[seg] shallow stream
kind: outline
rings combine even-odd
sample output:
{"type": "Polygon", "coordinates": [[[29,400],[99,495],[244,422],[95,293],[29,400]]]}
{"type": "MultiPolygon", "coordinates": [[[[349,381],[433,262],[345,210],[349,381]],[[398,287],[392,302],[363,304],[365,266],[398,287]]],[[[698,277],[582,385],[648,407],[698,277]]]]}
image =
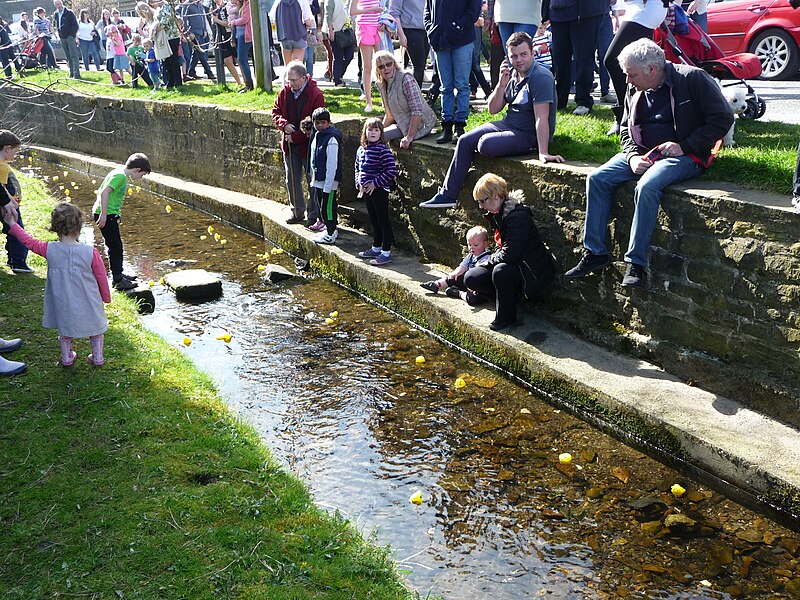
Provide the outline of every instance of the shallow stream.
{"type": "MultiPolygon", "coordinates": [[[[156,312],[142,317],[147,326],[177,346],[214,377],[231,409],[253,424],[277,458],[307,483],[320,506],[339,511],[379,543],[388,544],[414,590],[456,599],[585,598],[800,598],[800,537],[541,401],[527,390],[324,279],[308,275],[272,286],[257,268],[271,248],[270,244],[208,216],[142,190],[127,197],[121,226],[126,250],[126,270],[155,283],[156,312]],[[206,269],[223,277],[223,297],[217,301],[197,304],[180,303],[158,282],[164,274],[181,267],[206,269]],[[688,491],[678,499],[669,492],[676,482],[688,491]],[[408,501],[416,490],[422,492],[422,505],[408,501]],[[573,455],[570,464],[558,462],[561,452],[573,455]],[[216,338],[226,332],[233,336],[229,343],[216,338]]],[[[57,197],[69,190],[72,200],[89,213],[98,181],[48,164],[32,171],[46,178],[57,197]]],[[[291,256],[269,254],[269,259],[294,270],[291,256]]],[[[102,244],[101,236],[87,225],[84,234],[102,244]]]]}

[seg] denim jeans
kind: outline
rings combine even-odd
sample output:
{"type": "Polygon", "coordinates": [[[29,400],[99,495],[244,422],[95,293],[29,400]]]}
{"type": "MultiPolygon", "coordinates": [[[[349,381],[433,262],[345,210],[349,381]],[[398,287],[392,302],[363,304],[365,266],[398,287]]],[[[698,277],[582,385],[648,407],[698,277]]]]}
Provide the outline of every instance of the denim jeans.
{"type": "Polygon", "coordinates": [[[79,49],[81,53],[84,66],[86,71],[89,71],[90,67],[90,58],[94,61],[96,70],[100,70],[103,63],[101,61],[98,48],[94,40],[80,40],[80,44],[79,49]]]}
{"type": "Polygon", "coordinates": [[[205,74],[210,80],[214,77],[208,61],[208,57],[209,37],[207,33],[200,35],[195,34],[194,44],[191,44],[191,59],[188,68],[188,72],[194,77],[196,77],[196,67],[199,62],[203,67],[205,74]]]}
{"type": "Polygon", "coordinates": [[[245,81],[252,81],[253,79],[249,63],[249,52],[253,42],[249,43],[245,41],[245,36],[243,32],[241,36],[237,36],[236,43],[237,60],[238,60],[242,75],[245,81]]]}
{"type": "Polygon", "coordinates": [[[465,123],[469,115],[469,77],[472,63],[473,43],[470,43],[454,49],[437,51],[436,56],[437,64],[441,81],[442,105],[442,121],[465,123]]]}
{"type": "Polygon", "coordinates": [[[533,38],[536,34],[538,27],[536,24],[499,22],[497,24],[499,33],[504,51],[507,52],[507,48],[506,44],[509,37],[516,32],[524,32],[529,34],[533,38]]]}
{"type": "Polygon", "coordinates": [[[689,156],[663,158],[657,161],[641,176],[633,173],[624,153],[619,153],[590,174],[587,179],[587,202],[584,237],[584,247],[593,254],[608,254],[606,243],[606,233],[610,217],[614,188],[627,181],[638,180],[633,196],[634,210],[628,249],[624,257],[626,262],[647,266],[650,242],[657,220],[662,191],[668,185],[688,179],[699,174],[702,170],[689,156]]]}
{"type": "Polygon", "coordinates": [[[466,179],[476,152],[490,158],[517,155],[529,153],[537,143],[535,133],[524,132],[510,128],[502,121],[495,121],[481,125],[459,137],[453,158],[450,164],[441,189],[441,194],[450,199],[457,199],[466,179]]]}

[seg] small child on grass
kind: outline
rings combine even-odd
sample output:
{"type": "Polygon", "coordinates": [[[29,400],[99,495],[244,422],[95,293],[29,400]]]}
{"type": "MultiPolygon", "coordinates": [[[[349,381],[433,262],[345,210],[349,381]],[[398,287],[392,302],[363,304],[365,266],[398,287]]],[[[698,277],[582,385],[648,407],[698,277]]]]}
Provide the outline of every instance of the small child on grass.
{"type": "Polygon", "coordinates": [[[359,258],[370,259],[370,265],[382,266],[392,262],[391,249],[393,241],[393,233],[389,213],[389,191],[398,172],[397,164],[384,135],[382,119],[373,117],[366,120],[363,127],[360,146],[357,151],[355,166],[355,183],[359,198],[364,196],[373,233],[373,243],[370,249],[358,253],[359,258]]]}
{"type": "Polygon", "coordinates": [[[161,88],[160,62],[156,57],[152,39],[146,38],[143,42],[143,46],[146,55],[145,60],[150,77],[152,81],[153,90],[157,90],[161,88]]]}
{"type": "Polygon", "coordinates": [[[312,231],[320,232],[313,241],[322,244],[334,244],[338,236],[338,214],[337,191],[342,178],[341,131],[331,124],[329,111],[323,107],[317,107],[312,114],[313,131],[310,142],[309,164],[307,171],[310,175],[312,201],[318,204],[321,217],[316,223],[307,228],[312,231]]]}
{"type": "Polygon", "coordinates": [[[94,247],[78,242],[83,222],[81,211],[71,203],[61,202],[52,210],[50,230],[59,235],[59,242],[43,242],[30,235],[16,223],[15,217],[8,210],[4,215],[4,221],[11,226],[10,233],[29,249],[47,259],[48,271],[44,295],[43,327],[58,329],[62,365],[69,368],[73,365],[77,355],[73,347],[73,337],[89,337],[92,351],[88,356],[89,363],[96,367],[104,364],[103,348],[104,334],[108,326],[103,303],[111,303],[111,297],[102,257],[94,247]]]}
{"type": "Polygon", "coordinates": [[[446,277],[421,283],[421,287],[436,294],[443,288],[448,297],[464,299],[469,305],[476,305],[482,303],[484,299],[466,288],[463,281],[464,275],[471,268],[482,265],[488,261],[491,255],[488,249],[489,237],[487,230],[481,226],[475,226],[467,232],[466,239],[469,252],[458,266],[446,277]]]}
{"type": "MultiPolygon", "coordinates": [[[[3,128],[0,132],[0,182],[4,187],[9,197],[13,199],[16,206],[17,223],[20,227],[24,227],[21,214],[18,207],[21,197],[21,191],[18,180],[14,176],[8,163],[13,161],[21,146],[21,141],[16,134],[3,128]]],[[[15,238],[9,234],[10,227],[4,223],[2,230],[7,236],[6,248],[8,259],[8,263],[13,273],[20,274],[30,273],[34,272],[27,264],[28,249],[15,238]]]]}
{"type": "Polygon", "coordinates": [[[142,44],[142,37],[138,34],[133,34],[131,44],[127,51],[127,56],[131,64],[132,76],[132,88],[138,88],[139,84],[139,78],[143,79],[146,85],[151,86],[152,82],[149,75],[145,61],[146,52],[142,44]]]}
{"type": "Polygon", "coordinates": [[[96,201],[93,206],[93,216],[102,234],[106,244],[114,289],[121,290],[132,289],[136,287],[135,278],[123,274],[123,244],[121,238],[119,226],[122,207],[128,186],[128,177],[135,182],[151,172],[151,165],[147,156],[142,153],[135,153],[128,158],[124,167],[112,170],[105,178],[97,193],[96,201]]]}

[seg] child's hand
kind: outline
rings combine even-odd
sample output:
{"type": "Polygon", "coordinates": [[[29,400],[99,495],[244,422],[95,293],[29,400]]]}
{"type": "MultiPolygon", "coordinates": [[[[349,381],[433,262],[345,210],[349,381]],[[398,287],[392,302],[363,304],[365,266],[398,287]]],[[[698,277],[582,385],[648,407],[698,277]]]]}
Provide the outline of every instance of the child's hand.
{"type": "Polygon", "coordinates": [[[106,214],[102,213],[101,213],[98,218],[96,222],[96,223],[99,228],[103,228],[105,226],[107,218],[106,214]]]}
{"type": "Polygon", "coordinates": [[[376,188],[375,184],[373,182],[369,182],[369,183],[363,185],[362,187],[362,191],[370,196],[376,188]]]}
{"type": "Polygon", "coordinates": [[[18,214],[16,209],[17,203],[13,200],[2,208],[2,213],[3,219],[7,225],[11,226],[17,223],[18,219],[18,214]]]}

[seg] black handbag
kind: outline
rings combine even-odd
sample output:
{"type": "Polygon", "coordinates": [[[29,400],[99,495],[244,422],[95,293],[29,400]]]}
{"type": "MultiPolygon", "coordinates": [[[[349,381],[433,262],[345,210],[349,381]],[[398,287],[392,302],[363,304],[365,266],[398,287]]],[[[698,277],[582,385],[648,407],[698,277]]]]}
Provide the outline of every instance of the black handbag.
{"type": "Polygon", "coordinates": [[[346,27],[341,30],[335,32],[334,41],[340,49],[345,49],[356,45],[356,38],[354,30],[352,27],[346,27]]]}

